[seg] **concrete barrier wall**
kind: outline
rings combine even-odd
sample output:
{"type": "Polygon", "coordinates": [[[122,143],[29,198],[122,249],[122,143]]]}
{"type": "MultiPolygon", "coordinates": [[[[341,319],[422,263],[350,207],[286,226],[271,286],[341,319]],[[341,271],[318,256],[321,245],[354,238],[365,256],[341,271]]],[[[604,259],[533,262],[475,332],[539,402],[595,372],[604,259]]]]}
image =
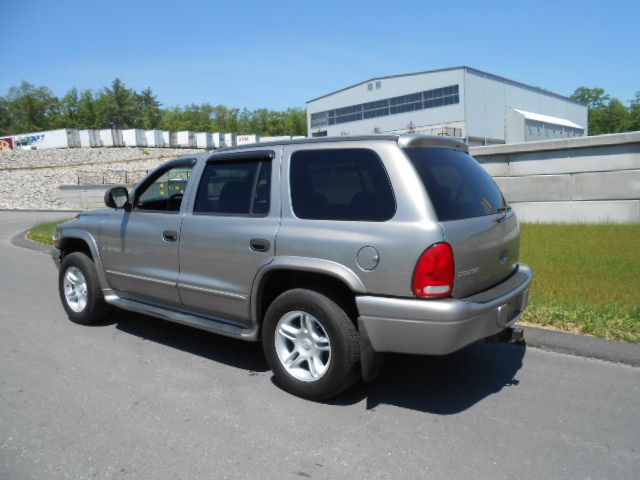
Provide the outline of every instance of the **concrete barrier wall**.
{"type": "Polygon", "coordinates": [[[529,222],[589,222],[640,223],[640,131],[619,134],[471,148],[471,153],[493,177],[522,221],[529,222]]]}
{"type": "MultiPolygon", "coordinates": [[[[619,134],[471,148],[471,153],[493,177],[523,222],[640,223],[640,132],[619,134]]],[[[63,203],[77,209],[101,208],[103,204],[104,191],[111,185],[59,186],[57,199],[63,203]]]]}
{"type": "MultiPolygon", "coordinates": [[[[107,189],[116,185],[84,185],[80,186],[72,185],[60,185],[58,189],[57,199],[65,204],[70,206],[74,209],[81,210],[101,208],[105,208],[104,195],[107,189]]],[[[130,184],[128,188],[133,187],[130,184]]]]}

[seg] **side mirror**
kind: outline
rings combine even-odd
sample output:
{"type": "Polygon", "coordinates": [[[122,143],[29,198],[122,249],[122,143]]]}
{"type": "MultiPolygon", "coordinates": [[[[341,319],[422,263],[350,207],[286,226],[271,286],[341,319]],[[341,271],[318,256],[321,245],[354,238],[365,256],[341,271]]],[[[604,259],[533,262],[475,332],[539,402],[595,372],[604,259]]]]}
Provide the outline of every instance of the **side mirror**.
{"type": "Polygon", "coordinates": [[[117,186],[109,189],[105,192],[104,202],[107,207],[114,208],[124,208],[129,205],[129,197],[127,188],[121,186],[117,186]]]}

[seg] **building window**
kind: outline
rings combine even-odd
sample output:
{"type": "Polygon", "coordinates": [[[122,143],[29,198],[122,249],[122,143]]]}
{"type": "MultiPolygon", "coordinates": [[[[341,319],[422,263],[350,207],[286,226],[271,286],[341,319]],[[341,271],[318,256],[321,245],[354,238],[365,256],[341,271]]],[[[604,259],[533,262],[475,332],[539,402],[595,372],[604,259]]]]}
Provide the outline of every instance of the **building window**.
{"type": "Polygon", "coordinates": [[[389,115],[389,99],[383,100],[362,104],[363,114],[364,119],[377,117],[389,115]]]}
{"type": "Polygon", "coordinates": [[[381,87],[381,81],[376,81],[376,90],[379,90],[381,87]]]}
{"type": "Polygon", "coordinates": [[[368,83],[367,88],[368,91],[372,91],[373,89],[373,83],[368,83]]]}
{"type": "Polygon", "coordinates": [[[328,112],[324,111],[326,112],[320,112],[311,114],[311,126],[312,128],[324,126],[328,125],[328,112]]]}
{"type": "MultiPolygon", "coordinates": [[[[366,103],[311,114],[311,128],[319,127],[384,116],[425,109],[435,108],[459,103],[459,84],[444,87],[366,103]]],[[[376,89],[380,88],[381,81],[376,81],[376,89]]]]}

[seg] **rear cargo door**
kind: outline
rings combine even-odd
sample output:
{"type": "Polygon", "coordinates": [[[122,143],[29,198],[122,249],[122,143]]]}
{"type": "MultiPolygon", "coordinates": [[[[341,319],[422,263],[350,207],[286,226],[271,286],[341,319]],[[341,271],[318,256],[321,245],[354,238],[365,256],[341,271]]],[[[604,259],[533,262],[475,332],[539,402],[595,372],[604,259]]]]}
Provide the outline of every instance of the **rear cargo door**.
{"type": "Polygon", "coordinates": [[[467,152],[441,147],[419,147],[405,149],[424,185],[442,228],[445,240],[453,249],[455,266],[454,297],[461,298],[487,289],[499,283],[512,274],[516,265],[519,253],[519,228],[515,214],[511,211],[498,187],[488,173],[467,152]]]}

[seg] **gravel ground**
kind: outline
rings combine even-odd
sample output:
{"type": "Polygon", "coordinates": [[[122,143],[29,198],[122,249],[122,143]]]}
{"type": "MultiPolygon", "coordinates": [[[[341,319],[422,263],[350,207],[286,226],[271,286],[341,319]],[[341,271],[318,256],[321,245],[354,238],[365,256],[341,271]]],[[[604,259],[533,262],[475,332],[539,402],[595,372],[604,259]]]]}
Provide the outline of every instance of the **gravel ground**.
{"type": "Polygon", "coordinates": [[[85,149],[70,149],[23,151],[0,151],[0,209],[16,209],[20,210],[33,209],[53,210],[75,208],[56,198],[59,185],[76,185],[79,177],[83,183],[102,183],[103,177],[108,183],[111,179],[122,177],[122,171],[130,172],[137,178],[147,170],[155,167],[166,160],[200,150],[156,148],[103,148],[85,149]]]}
{"type": "Polygon", "coordinates": [[[35,168],[59,166],[72,166],[118,162],[153,158],[178,156],[201,150],[187,149],[157,148],[132,148],[82,148],[35,150],[5,150],[0,152],[0,170],[19,168],[35,168]]]}

